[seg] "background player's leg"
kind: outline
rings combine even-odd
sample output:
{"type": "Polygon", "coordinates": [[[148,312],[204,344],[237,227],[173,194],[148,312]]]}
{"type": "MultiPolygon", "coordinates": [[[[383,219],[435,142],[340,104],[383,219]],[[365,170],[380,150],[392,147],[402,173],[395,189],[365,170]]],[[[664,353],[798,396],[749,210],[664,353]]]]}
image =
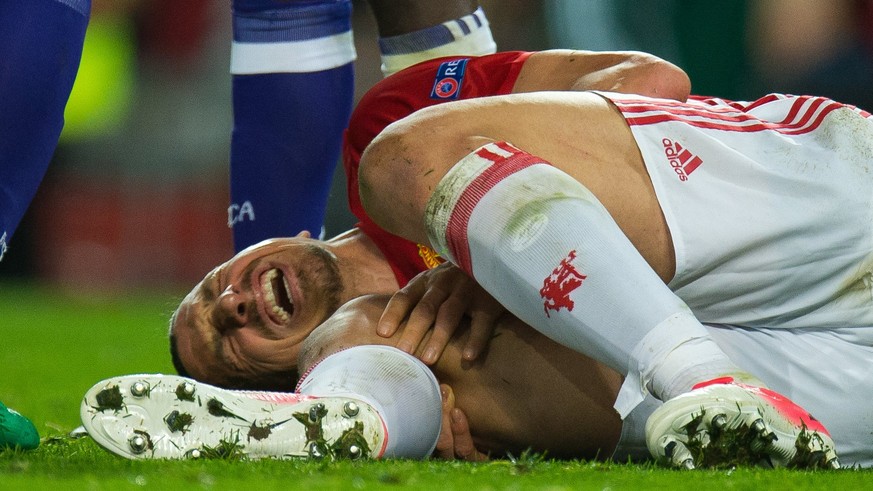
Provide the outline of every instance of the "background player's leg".
{"type": "Polygon", "coordinates": [[[0,259],[43,177],[56,147],[63,124],[63,113],[78,70],[86,28],[90,13],[90,0],[30,0],[0,2],[0,259]]]}
{"type": "MultiPolygon", "coordinates": [[[[231,203],[228,210],[228,223],[233,228],[235,249],[239,250],[266,238],[295,235],[303,229],[316,235],[321,232],[332,178],[339,155],[341,138],[352,108],[354,88],[353,65],[355,56],[350,20],[352,4],[347,0],[280,2],[275,0],[234,0],[234,35],[231,68],[233,74],[234,126],[231,149],[231,203]]],[[[382,40],[383,60],[390,58],[396,69],[437,56],[456,54],[476,55],[495,51],[485,14],[476,10],[476,2],[375,2],[374,9],[381,31],[393,37],[382,40]]]]}
{"type": "Polygon", "coordinates": [[[351,26],[351,4],[349,0],[303,1],[288,2],[272,0],[233,0],[234,36],[231,59],[234,124],[231,147],[231,202],[228,212],[228,223],[233,228],[235,249],[239,250],[266,238],[295,235],[303,229],[318,235],[321,231],[329,189],[340,150],[341,138],[351,111],[354,85],[353,62],[355,55],[351,26]]]}
{"type": "Polygon", "coordinates": [[[494,53],[496,48],[486,16],[476,1],[462,0],[443,2],[434,2],[427,0],[370,0],[378,24],[380,36],[379,44],[382,57],[382,72],[387,76],[419,62],[443,56],[464,55],[476,56],[494,53]]]}
{"type": "MultiPolygon", "coordinates": [[[[63,114],[79,67],[86,28],[90,14],[90,0],[30,0],[0,2],[0,261],[7,249],[7,245],[40,184],[57,145],[64,121],[63,114]]],[[[39,435],[31,421],[0,403],[0,448],[36,448],[39,443],[39,435]]]]}

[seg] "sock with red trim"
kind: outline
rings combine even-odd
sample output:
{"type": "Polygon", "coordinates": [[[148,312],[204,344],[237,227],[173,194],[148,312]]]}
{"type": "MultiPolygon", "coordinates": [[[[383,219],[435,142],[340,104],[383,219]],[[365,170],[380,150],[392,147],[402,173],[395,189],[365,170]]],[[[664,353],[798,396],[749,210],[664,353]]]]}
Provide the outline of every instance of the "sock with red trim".
{"type": "Polygon", "coordinates": [[[623,418],[638,404],[649,390],[662,401],[689,390],[695,383],[740,370],[728,359],[681,299],[670,291],[630,242],[600,202],[585,186],[555,167],[502,141],[481,147],[458,162],[441,181],[428,203],[426,215],[429,238],[440,253],[470,274],[512,313],[555,341],[602,362],[627,376],[615,406],[623,418]]]}

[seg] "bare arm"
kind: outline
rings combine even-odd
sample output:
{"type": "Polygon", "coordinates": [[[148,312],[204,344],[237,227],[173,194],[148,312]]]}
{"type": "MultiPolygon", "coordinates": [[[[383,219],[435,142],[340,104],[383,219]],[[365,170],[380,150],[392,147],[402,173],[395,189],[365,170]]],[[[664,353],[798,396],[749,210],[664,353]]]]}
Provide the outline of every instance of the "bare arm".
{"type": "Polygon", "coordinates": [[[641,52],[631,51],[600,52],[572,50],[549,50],[532,54],[523,66],[512,92],[601,90],[636,94],[685,101],[690,94],[691,84],[687,74],[674,64],[653,55],[641,52]]]}

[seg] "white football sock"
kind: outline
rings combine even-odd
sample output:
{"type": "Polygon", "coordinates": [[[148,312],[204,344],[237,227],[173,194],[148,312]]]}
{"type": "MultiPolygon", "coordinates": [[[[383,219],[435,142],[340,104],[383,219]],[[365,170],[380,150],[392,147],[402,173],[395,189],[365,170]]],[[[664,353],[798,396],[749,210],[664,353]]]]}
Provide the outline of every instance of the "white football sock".
{"type": "Polygon", "coordinates": [[[488,21],[481,7],[471,14],[434,26],[405,34],[383,38],[379,40],[382,62],[382,72],[386,77],[403,69],[423,61],[446,56],[462,55],[477,56],[495,53],[496,49],[488,21]]]}
{"type": "Polygon", "coordinates": [[[579,182],[551,165],[504,142],[488,144],[466,156],[446,174],[429,200],[426,216],[430,241],[442,255],[469,273],[511,312],[553,340],[602,362],[627,376],[615,406],[623,418],[642,400],[648,390],[663,401],[690,389],[695,383],[739,370],[712,340],[682,300],[671,292],[629,241],[597,198],[579,182]]]}
{"type": "Polygon", "coordinates": [[[309,73],[329,70],[349,64],[356,59],[356,55],[351,24],[351,3],[347,0],[333,2],[309,3],[310,5],[281,4],[275,1],[273,7],[264,2],[257,5],[245,5],[252,2],[233,2],[233,36],[230,55],[230,70],[233,75],[253,75],[275,73],[309,73]]]}
{"type": "Polygon", "coordinates": [[[306,373],[299,383],[296,392],[317,396],[342,395],[361,399],[374,406],[386,423],[387,447],[380,457],[409,458],[421,459],[430,456],[434,449],[441,430],[442,404],[440,390],[436,378],[424,364],[412,356],[393,347],[368,345],[349,348],[326,358],[306,373]]]}

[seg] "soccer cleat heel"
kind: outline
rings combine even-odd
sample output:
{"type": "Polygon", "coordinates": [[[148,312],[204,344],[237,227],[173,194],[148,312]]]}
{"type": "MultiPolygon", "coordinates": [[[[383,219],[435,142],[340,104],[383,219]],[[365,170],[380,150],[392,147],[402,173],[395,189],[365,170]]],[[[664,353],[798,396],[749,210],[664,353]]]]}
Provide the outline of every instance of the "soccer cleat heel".
{"type": "Polygon", "coordinates": [[[80,411],[83,424],[90,436],[100,445],[112,452],[130,459],[262,458],[375,458],[381,456],[387,443],[385,426],[378,412],[366,402],[348,397],[318,397],[288,393],[234,391],[222,389],[179,376],[142,374],[117,377],[97,383],[84,395],[80,411]]]}
{"type": "Polygon", "coordinates": [[[815,469],[820,468],[834,469],[839,467],[834,442],[822,424],[790,400],[769,389],[720,380],[716,382],[700,384],[691,391],[669,400],[649,417],[646,427],[647,446],[657,461],[676,468],[723,468],[737,465],[815,469]]]}

